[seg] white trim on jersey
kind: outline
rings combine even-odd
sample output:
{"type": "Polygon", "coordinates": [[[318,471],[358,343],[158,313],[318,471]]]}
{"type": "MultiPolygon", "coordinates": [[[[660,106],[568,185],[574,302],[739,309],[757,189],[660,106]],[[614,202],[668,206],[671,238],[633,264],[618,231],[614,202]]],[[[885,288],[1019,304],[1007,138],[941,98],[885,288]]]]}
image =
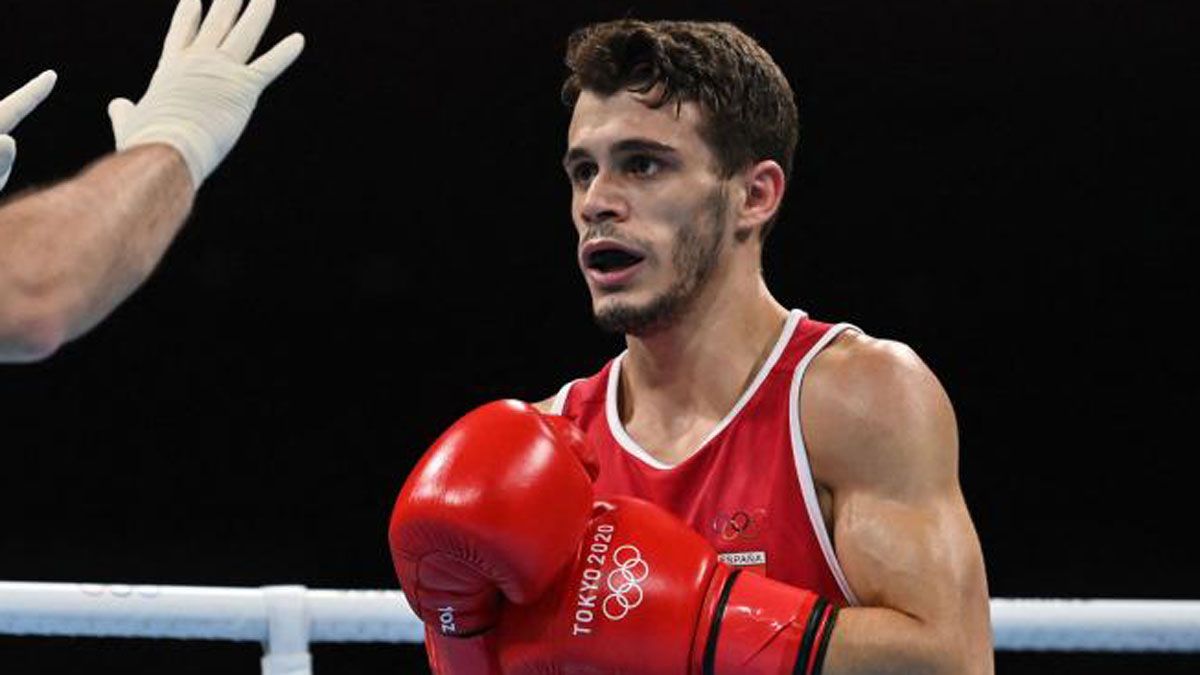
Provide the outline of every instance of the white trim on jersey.
{"type": "MultiPolygon", "coordinates": [[[[703,448],[732,422],[757,391],[783,353],[792,336],[797,325],[807,314],[800,310],[791,310],[776,344],[751,383],[731,410],[706,436],[699,445],[688,453],[688,459],[703,448]]],[[[607,384],[606,401],[606,414],[611,434],[621,447],[635,458],[655,469],[664,470],[672,469],[675,465],[665,463],[657,459],[639,445],[626,431],[620,420],[618,403],[620,372],[621,365],[628,351],[624,351],[614,359],[607,384]]]]}
{"type": "Polygon", "coordinates": [[[863,331],[852,324],[840,323],[831,327],[808,352],[796,367],[791,384],[789,398],[789,421],[796,469],[809,518],[827,564],[847,601],[852,605],[859,604],[840,566],[822,515],[802,433],[799,408],[800,389],[804,375],[813,358],[840,334],[846,330],[863,331]]]}
{"type": "Polygon", "coordinates": [[[551,413],[555,415],[562,415],[564,411],[570,391],[574,384],[580,381],[580,378],[568,382],[562,386],[554,398],[551,407],[551,413]]]}

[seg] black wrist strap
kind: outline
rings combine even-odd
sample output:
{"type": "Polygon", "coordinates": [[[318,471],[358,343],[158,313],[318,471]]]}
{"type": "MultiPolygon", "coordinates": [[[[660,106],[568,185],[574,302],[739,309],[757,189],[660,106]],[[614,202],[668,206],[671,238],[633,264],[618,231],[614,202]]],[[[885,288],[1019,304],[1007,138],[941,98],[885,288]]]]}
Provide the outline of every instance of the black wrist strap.
{"type": "MultiPolygon", "coordinates": [[[[826,649],[837,618],[838,608],[823,598],[818,598],[808,618],[793,671],[794,675],[821,675],[826,649]],[[812,671],[806,670],[811,656],[815,652],[812,671]]],[[[712,617],[708,638],[706,642],[702,666],[702,675],[714,675],[716,651],[721,626],[733,586],[742,570],[734,570],[727,579],[720,595],[712,617]]]]}
{"type": "Polygon", "coordinates": [[[837,618],[839,610],[836,606],[830,608],[825,629],[822,634],[817,645],[817,651],[811,675],[821,675],[826,652],[837,618]]]}
{"type": "Polygon", "coordinates": [[[722,590],[714,612],[705,649],[702,670],[702,675],[714,675],[715,667],[715,658],[718,636],[730,594],[735,582],[742,570],[734,570],[728,578],[722,590]]]}
{"type": "Polygon", "coordinates": [[[819,598],[809,616],[793,671],[794,675],[820,675],[822,669],[829,638],[835,624],[838,608],[823,598],[819,598]],[[807,669],[811,656],[815,651],[815,656],[812,660],[812,670],[807,669]]]}

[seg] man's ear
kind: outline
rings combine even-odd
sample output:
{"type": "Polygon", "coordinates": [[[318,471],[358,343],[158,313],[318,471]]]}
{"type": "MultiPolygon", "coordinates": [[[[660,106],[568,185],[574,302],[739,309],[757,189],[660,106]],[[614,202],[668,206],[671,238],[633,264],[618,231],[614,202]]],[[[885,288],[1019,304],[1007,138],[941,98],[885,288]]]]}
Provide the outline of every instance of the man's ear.
{"type": "Polygon", "coordinates": [[[742,174],[744,191],[740,214],[735,229],[735,236],[739,242],[745,241],[756,234],[779,210],[785,190],[785,175],[780,165],[773,160],[762,160],[745,169],[742,174]]]}

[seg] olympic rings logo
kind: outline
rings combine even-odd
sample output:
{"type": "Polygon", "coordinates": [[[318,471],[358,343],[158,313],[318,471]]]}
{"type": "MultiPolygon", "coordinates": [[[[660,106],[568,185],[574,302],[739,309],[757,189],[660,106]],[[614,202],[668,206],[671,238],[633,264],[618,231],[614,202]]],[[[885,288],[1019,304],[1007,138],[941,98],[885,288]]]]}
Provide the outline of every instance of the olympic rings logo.
{"type": "Polygon", "coordinates": [[[608,575],[606,583],[610,593],[603,602],[603,610],[606,617],[614,621],[623,619],[632,610],[639,606],[644,598],[644,592],[640,584],[648,578],[650,569],[637,547],[626,544],[613,551],[612,560],[617,566],[608,575]]]}
{"type": "Polygon", "coordinates": [[[749,511],[745,510],[737,510],[731,514],[719,513],[715,516],[712,522],[712,529],[722,541],[731,542],[738,540],[756,540],[762,532],[766,524],[767,515],[765,509],[760,508],[749,511]]]}
{"type": "Polygon", "coordinates": [[[731,541],[740,537],[747,533],[754,524],[750,516],[744,512],[739,511],[725,521],[721,531],[721,538],[727,541],[731,541]]]}

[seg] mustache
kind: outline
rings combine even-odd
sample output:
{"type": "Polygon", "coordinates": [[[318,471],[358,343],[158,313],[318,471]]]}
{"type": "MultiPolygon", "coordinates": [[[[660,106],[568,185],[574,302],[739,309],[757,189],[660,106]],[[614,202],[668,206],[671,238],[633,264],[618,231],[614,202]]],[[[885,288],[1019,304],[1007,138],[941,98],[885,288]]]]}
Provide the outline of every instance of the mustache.
{"type": "Polygon", "coordinates": [[[582,246],[593,240],[600,238],[609,239],[621,244],[634,248],[645,250],[650,249],[649,243],[622,235],[615,224],[608,222],[602,222],[590,226],[585,230],[579,241],[579,246],[582,246]]]}

